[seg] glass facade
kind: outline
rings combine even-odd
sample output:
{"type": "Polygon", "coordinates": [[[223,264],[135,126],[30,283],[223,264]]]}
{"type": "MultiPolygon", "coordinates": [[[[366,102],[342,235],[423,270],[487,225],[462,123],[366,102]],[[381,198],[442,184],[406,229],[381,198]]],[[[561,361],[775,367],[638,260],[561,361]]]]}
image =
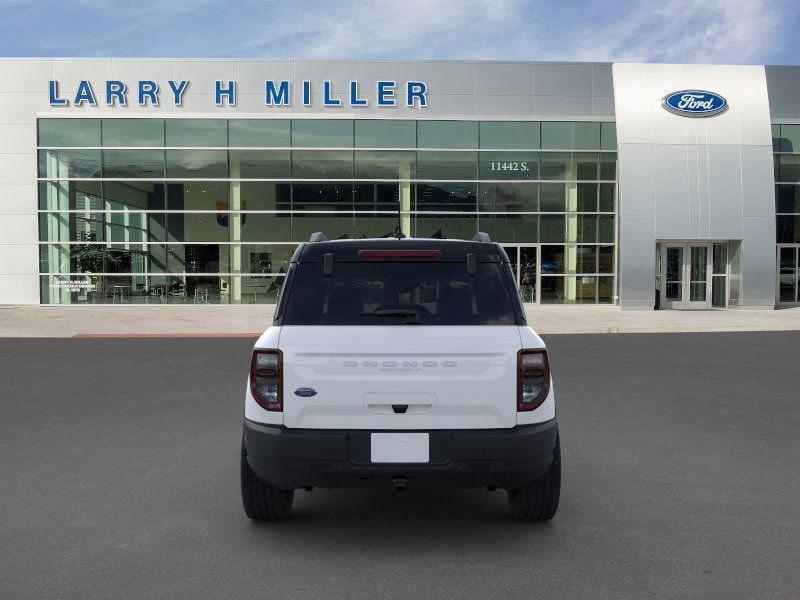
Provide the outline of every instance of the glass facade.
{"type": "Polygon", "coordinates": [[[613,122],[521,122],[412,120],[151,118],[77,119],[39,119],[38,155],[40,270],[42,303],[274,303],[293,250],[317,230],[332,239],[397,236],[467,238],[482,230],[507,248],[527,301],[549,303],[613,303],[615,298],[616,252],[616,134],[613,122]]]}
{"type": "Polygon", "coordinates": [[[776,303],[788,304],[800,302],[800,293],[798,283],[800,276],[800,267],[798,263],[798,251],[800,247],[800,124],[772,125],[775,178],[777,264],[776,303]]]}

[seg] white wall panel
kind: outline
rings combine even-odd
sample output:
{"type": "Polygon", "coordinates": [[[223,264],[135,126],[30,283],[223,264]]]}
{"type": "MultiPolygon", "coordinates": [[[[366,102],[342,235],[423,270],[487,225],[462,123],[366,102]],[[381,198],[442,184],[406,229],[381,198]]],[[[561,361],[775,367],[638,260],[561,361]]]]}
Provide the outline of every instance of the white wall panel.
{"type": "Polygon", "coordinates": [[[621,220],[620,228],[619,263],[625,265],[625,269],[619,271],[618,288],[622,308],[645,309],[652,309],[654,305],[654,295],[652,290],[654,282],[655,245],[652,240],[656,238],[653,217],[643,216],[631,216],[621,220]]]}
{"type": "Polygon", "coordinates": [[[19,245],[7,244],[0,246],[0,275],[33,275],[38,277],[38,245],[28,243],[19,245]]]}
{"type": "Polygon", "coordinates": [[[475,103],[476,111],[484,115],[510,116],[519,117],[525,117],[530,115],[534,109],[533,104],[533,96],[519,96],[511,95],[493,96],[475,95],[475,103]]]}
{"type": "Polygon", "coordinates": [[[236,113],[241,114],[256,114],[260,116],[265,116],[284,113],[299,112],[302,107],[301,100],[299,96],[293,100],[292,106],[265,106],[264,102],[265,96],[263,91],[259,93],[239,93],[237,97],[237,102],[236,113]]]}
{"type": "Polygon", "coordinates": [[[655,213],[655,191],[653,177],[654,147],[649,144],[628,144],[620,146],[618,155],[619,171],[620,186],[618,211],[620,215],[633,216],[648,216],[652,221],[655,213]]]}
{"type": "MultiPolygon", "coordinates": [[[[34,116],[37,112],[50,112],[48,89],[48,79],[41,82],[41,92],[37,93],[0,93],[0,123],[30,123],[36,120],[34,116]]],[[[59,109],[61,114],[67,113],[68,109],[59,109]]]]}
{"type": "MultiPolygon", "coordinates": [[[[173,78],[173,61],[170,59],[126,59],[112,59],[111,67],[113,78],[127,83],[129,90],[136,92],[137,88],[137,82],[140,80],[153,80],[158,82],[164,88],[166,88],[166,82],[173,78]]],[[[165,90],[170,93],[168,89],[165,90]]]]}
{"type": "Polygon", "coordinates": [[[793,122],[800,120],[800,99],[790,99],[786,100],[777,100],[771,101],[771,115],[773,119],[781,119],[790,120],[793,122]]]}
{"type": "Polygon", "coordinates": [[[751,169],[741,164],[741,148],[737,146],[727,146],[717,145],[708,148],[707,164],[709,189],[707,196],[708,200],[707,227],[701,229],[703,239],[742,239],[743,231],[742,222],[743,180],[752,181],[751,169]],[[741,173],[745,169],[749,173],[743,178],[728,175],[732,173],[741,173]]]}
{"type": "Polygon", "coordinates": [[[592,109],[592,98],[588,96],[542,96],[536,95],[534,98],[534,114],[542,118],[570,120],[572,115],[591,115],[592,109]]]}
{"type": "Polygon", "coordinates": [[[769,95],[770,99],[792,99],[800,96],[800,68],[796,66],[766,66],[765,71],[769,95]]]}
{"type": "Polygon", "coordinates": [[[262,106],[265,90],[265,80],[293,80],[293,62],[289,60],[242,60],[233,62],[233,79],[238,82],[238,93],[258,94],[262,101],[262,106]]]}
{"type": "Polygon", "coordinates": [[[415,79],[427,82],[429,91],[436,94],[475,94],[475,63],[463,62],[420,61],[414,63],[414,75],[415,79]]]}
{"type": "MultiPolygon", "coordinates": [[[[37,175],[36,156],[34,151],[28,154],[4,154],[0,160],[0,182],[7,184],[29,184],[35,181],[37,175]]],[[[0,243],[2,243],[2,237],[0,237],[0,243]]]]}
{"type": "Polygon", "coordinates": [[[36,123],[32,121],[26,123],[0,124],[0,154],[19,154],[23,148],[28,149],[32,149],[36,144],[36,123]]]}
{"type": "Polygon", "coordinates": [[[592,63],[534,63],[534,93],[538,95],[559,96],[591,96],[593,85],[592,63]]]}
{"type": "Polygon", "coordinates": [[[744,217],[743,223],[744,230],[741,257],[741,306],[762,308],[774,306],[776,259],[775,234],[775,217],[744,217]]]}
{"type": "Polygon", "coordinates": [[[230,116],[230,112],[236,112],[227,106],[216,107],[214,93],[204,93],[195,88],[191,94],[187,93],[184,97],[182,105],[172,107],[171,110],[174,114],[183,114],[190,115],[202,113],[202,116],[230,116]]]}
{"type": "Polygon", "coordinates": [[[772,119],[785,119],[795,122],[800,122],[800,66],[766,66],[765,70],[772,119]]]}
{"type": "MultiPolygon", "coordinates": [[[[52,63],[52,79],[59,81],[59,90],[65,98],[70,94],[74,94],[81,80],[87,80],[91,82],[93,90],[98,97],[99,102],[104,96],[104,82],[109,79],[113,79],[112,74],[112,60],[107,58],[97,59],[67,59],[53,58],[52,63]]],[[[42,89],[47,92],[47,81],[42,89]]]]}
{"type": "Polygon", "coordinates": [[[8,184],[0,183],[0,218],[9,214],[32,214],[36,209],[38,204],[37,191],[37,184],[32,183],[14,184],[8,184]]]}
{"type": "Polygon", "coordinates": [[[414,67],[414,63],[406,61],[358,61],[353,64],[353,68],[352,73],[357,77],[349,77],[361,81],[365,92],[369,87],[372,92],[372,83],[381,80],[392,80],[398,82],[399,87],[403,86],[406,81],[415,80],[414,67]]]}
{"type": "Polygon", "coordinates": [[[774,195],[771,177],[772,159],[770,117],[764,68],[756,66],[614,64],[613,69],[618,143],[620,160],[620,225],[624,250],[620,254],[621,281],[625,281],[621,304],[625,307],[626,299],[654,295],[653,282],[655,265],[650,265],[650,273],[645,274],[630,245],[639,244],[637,252],[648,252],[658,239],[719,239],[742,240],[742,262],[743,276],[756,267],[769,273],[768,277],[751,277],[750,284],[742,286],[742,305],[759,305],[774,294],[774,230],[768,235],[755,235],[756,227],[746,227],[743,219],[744,207],[761,215],[771,214],[774,195]],[[729,110],[709,118],[688,118],[663,110],[662,99],[666,94],[685,89],[702,89],[720,94],[728,100],[729,110]],[[626,232],[636,230],[629,225],[631,219],[641,226],[639,215],[654,214],[654,238],[647,240],[638,235],[626,240],[626,232]],[[652,148],[653,164],[647,165],[643,159],[646,147],[652,148]],[[654,187],[653,194],[647,194],[645,188],[648,182],[654,187]],[[680,156],[685,156],[685,165],[680,165],[680,156]],[[636,283],[642,289],[631,289],[636,283]],[[654,210],[647,207],[655,202],[654,210]]]}
{"type": "Polygon", "coordinates": [[[615,113],[615,105],[613,97],[592,96],[592,116],[601,117],[613,117],[615,113]]]}
{"type": "Polygon", "coordinates": [[[346,60],[294,60],[294,82],[299,86],[303,80],[309,80],[319,87],[321,93],[322,82],[326,80],[330,81],[334,94],[339,95],[347,92],[350,80],[356,75],[357,71],[354,61],[346,60]]]}
{"type": "Polygon", "coordinates": [[[51,59],[1,59],[0,64],[0,94],[7,92],[41,94],[43,82],[46,87],[51,75],[51,59]]]}
{"type": "Polygon", "coordinates": [[[748,176],[742,179],[743,206],[742,213],[744,217],[775,217],[775,201],[774,194],[765,194],[765,190],[774,188],[774,179],[773,156],[772,148],[761,146],[742,146],[741,151],[741,160],[748,172],[748,176]]]}
{"type": "Polygon", "coordinates": [[[653,119],[649,111],[644,108],[648,102],[652,102],[652,96],[648,94],[646,65],[640,64],[629,64],[621,65],[615,64],[613,68],[615,88],[615,109],[618,116],[617,133],[618,145],[629,144],[652,144],[653,136],[653,119]],[[616,93],[616,88],[620,85],[619,80],[628,81],[632,84],[625,85],[625,93],[616,93]],[[620,137],[620,116],[624,122],[622,129],[624,137],[620,137]],[[638,81],[639,86],[632,83],[638,81]]]}
{"type": "Polygon", "coordinates": [[[35,243],[38,239],[37,220],[35,213],[27,214],[4,214],[0,216],[0,247],[8,244],[15,245],[21,245],[35,243]]]}
{"type": "Polygon", "coordinates": [[[9,304],[21,304],[26,305],[39,304],[40,300],[39,277],[35,275],[4,275],[0,274],[0,305],[9,304]]]}
{"type": "MultiPolygon", "coordinates": [[[[465,114],[474,114],[475,110],[475,96],[471,94],[458,95],[454,94],[438,95],[431,93],[428,96],[428,105],[425,109],[425,116],[439,116],[437,117],[451,116],[456,118],[460,115],[465,114]]],[[[397,116],[403,116],[402,113],[397,116]]]]}
{"type": "Polygon", "coordinates": [[[187,94],[186,98],[196,94],[213,94],[215,80],[225,81],[234,79],[234,68],[232,60],[200,60],[174,59],[173,64],[173,79],[178,80],[186,79],[191,81],[194,94],[187,94]]]}
{"type": "Polygon", "coordinates": [[[679,239],[686,236],[687,228],[691,220],[690,213],[690,203],[686,201],[690,192],[688,184],[687,164],[688,160],[686,146],[671,145],[653,146],[654,157],[649,166],[648,172],[654,177],[653,186],[655,197],[655,214],[656,236],[665,239],[679,239]],[[659,169],[653,169],[653,163],[661,165],[659,169]]]}
{"type": "Polygon", "coordinates": [[[527,63],[496,63],[478,63],[475,68],[476,82],[476,94],[484,93],[488,95],[499,95],[532,96],[534,92],[534,73],[533,66],[527,63]]]}
{"type": "Polygon", "coordinates": [[[592,95],[602,97],[613,97],[613,76],[611,64],[601,64],[597,63],[592,65],[592,95]]]}

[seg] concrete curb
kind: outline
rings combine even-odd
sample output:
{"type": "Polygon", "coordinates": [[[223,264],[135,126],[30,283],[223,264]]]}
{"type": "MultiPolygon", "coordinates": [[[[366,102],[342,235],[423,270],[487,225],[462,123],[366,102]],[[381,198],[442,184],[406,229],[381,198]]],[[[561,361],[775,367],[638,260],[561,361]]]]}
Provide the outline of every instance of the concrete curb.
{"type": "MultiPolygon", "coordinates": [[[[736,326],[732,327],[654,327],[632,328],[631,327],[555,328],[544,327],[535,329],[540,335],[601,334],[644,334],[697,333],[726,333],[800,331],[800,327],[790,326],[757,327],[736,326]]],[[[118,332],[120,333],[79,333],[69,336],[48,336],[55,337],[82,339],[148,339],[171,338],[231,338],[254,339],[259,338],[262,332],[210,332],[206,333],[190,332],[132,333],[118,332]]],[[[38,336],[24,336],[28,337],[40,337],[38,336]]]]}
{"type": "MultiPolygon", "coordinates": [[[[232,310],[224,310],[224,306],[206,305],[173,306],[102,307],[82,306],[0,307],[0,338],[216,338],[256,338],[271,324],[274,305],[231,305],[232,310]]],[[[695,312],[665,311],[621,311],[618,307],[529,306],[525,307],[529,324],[541,335],[598,334],[708,333],[774,331],[800,331],[800,307],[773,311],[746,311],[740,310],[695,312]]]]}
{"type": "Polygon", "coordinates": [[[755,326],[705,327],[645,327],[641,328],[621,327],[573,328],[565,329],[566,328],[555,329],[546,327],[538,328],[534,327],[537,333],[543,335],[593,334],[612,334],[661,333],[706,333],[765,332],[800,331],[800,327],[794,326],[777,326],[753,327],[755,326]]]}

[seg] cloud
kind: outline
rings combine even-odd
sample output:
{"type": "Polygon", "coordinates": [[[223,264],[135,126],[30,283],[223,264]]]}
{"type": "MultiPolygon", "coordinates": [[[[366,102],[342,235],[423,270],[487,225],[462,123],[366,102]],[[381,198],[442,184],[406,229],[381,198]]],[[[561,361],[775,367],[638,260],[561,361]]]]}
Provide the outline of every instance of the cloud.
{"type": "Polygon", "coordinates": [[[286,17],[268,28],[252,26],[248,41],[237,48],[238,53],[262,53],[267,52],[312,57],[368,57],[373,58],[400,57],[453,57],[474,51],[482,44],[502,34],[503,30],[514,23],[514,15],[525,9],[522,0],[462,0],[442,3],[425,0],[405,0],[401,2],[393,1],[363,2],[318,2],[313,10],[294,8],[280,16],[286,17]]]}
{"type": "Polygon", "coordinates": [[[224,4],[203,0],[144,0],[123,4],[110,0],[78,0],[70,4],[0,0],[7,12],[0,26],[0,54],[125,56],[276,57],[404,59],[436,58],[453,59],[637,61],[733,63],[800,63],[800,45],[793,43],[795,24],[800,22],[800,4],[795,0],[497,0],[321,0],[288,2],[247,0],[224,4]]]}
{"type": "MultiPolygon", "coordinates": [[[[598,38],[599,44],[581,44],[577,49],[577,55],[584,59],[598,51],[615,60],[690,63],[700,62],[723,63],[745,63],[761,61],[775,55],[773,51],[784,33],[784,24],[793,20],[791,16],[798,13],[797,7],[789,3],[766,0],[707,0],[700,2],[689,0],[664,0],[649,8],[645,7],[630,11],[625,18],[615,19],[614,25],[607,30],[607,36],[598,38]]],[[[589,29],[583,24],[582,29],[592,40],[589,29]]]]}
{"type": "Polygon", "coordinates": [[[515,0],[459,0],[444,2],[411,0],[370,2],[321,2],[279,14],[269,28],[256,21],[248,26],[247,41],[234,47],[234,54],[321,57],[414,58],[631,61],[749,63],[779,59],[784,45],[795,61],[800,60],[787,27],[800,20],[800,7],[793,0],[697,0],[547,2],[515,0]]]}

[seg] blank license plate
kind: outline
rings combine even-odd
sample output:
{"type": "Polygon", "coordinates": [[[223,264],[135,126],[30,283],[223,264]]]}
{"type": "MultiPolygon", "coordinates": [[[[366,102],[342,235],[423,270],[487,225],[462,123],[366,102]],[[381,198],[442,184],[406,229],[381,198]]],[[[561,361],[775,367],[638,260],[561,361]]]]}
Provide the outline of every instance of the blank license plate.
{"type": "Polygon", "coordinates": [[[371,433],[371,462],[376,463],[429,463],[430,442],[428,433],[371,433]]]}

